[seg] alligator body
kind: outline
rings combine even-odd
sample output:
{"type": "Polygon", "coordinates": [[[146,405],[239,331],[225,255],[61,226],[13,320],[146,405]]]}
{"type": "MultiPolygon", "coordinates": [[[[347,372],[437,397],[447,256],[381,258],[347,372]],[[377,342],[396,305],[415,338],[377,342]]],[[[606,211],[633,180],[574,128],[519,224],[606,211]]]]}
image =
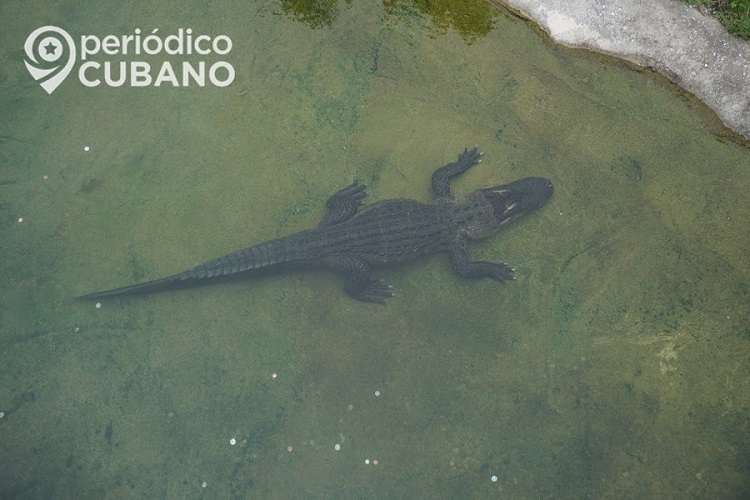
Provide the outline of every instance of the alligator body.
{"type": "Polygon", "coordinates": [[[431,178],[436,201],[428,204],[406,199],[384,200],[359,209],[366,194],[362,184],[355,182],[331,196],[326,203],[327,212],[318,227],[255,245],[214,259],[172,276],[126,287],[83,295],[81,299],[95,299],[147,293],[196,285],[260,271],[297,267],[321,266],[343,273],[345,277],[344,289],[348,295],[358,300],[383,304],[392,294],[390,286],[371,278],[371,267],[397,263],[435,252],[449,252],[453,268],[461,277],[472,278],[486,277],[501,281],[512,278],[513,269],[505,264],[470,260],[466,248],[467,241],[485,238],[510,222],[538,208],[549,199],[553,191],[552,183],[548,179],[531,177],[518,180],[508,184],[477,190],[457,198],[451,194],[449,180],[480,162],[480,154],[475,147],[460,154],[457,160],[436,170],[431,178]]]}

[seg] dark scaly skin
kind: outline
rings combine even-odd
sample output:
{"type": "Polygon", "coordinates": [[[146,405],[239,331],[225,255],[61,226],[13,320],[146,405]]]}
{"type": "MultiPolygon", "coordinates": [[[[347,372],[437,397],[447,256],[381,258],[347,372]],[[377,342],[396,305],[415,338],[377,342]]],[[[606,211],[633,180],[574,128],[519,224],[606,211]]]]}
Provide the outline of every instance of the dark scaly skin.
{"type": "Polygon", "coordinates": [[[331,196],[326,203],[327,212],[318,228],[297,233],[240,250],[206,262],[186,271],[165,278],[121,288],[83,295],[81,299],[98,299],[116,296],[141,294],[195,285],[259,271],[289,267],[323,266],[345,274],[344,291],[357,300],[384,304],[387,298],[392,296],[391,287],[370,277],[372,267],[393,264],[417,258],[426,254],[444,251],[449,252],[454,271],[466,278],[490,278],[501,281],[512,278],[513,269],[505,264],[470,260],[466,250],[466,241],[484,238],[498,231],[503,225],[538,208],[548,200],[553,190],[551,182],[542,178],[526,178],[504,185],[477,190],[457,198],[450,192],[450,180],[481,161],[476,147],[460,154],[457,160],[436,170],[432,177],[432,186],[436,196],[435,203],[428,204],[406,199],[384,200],[359,209],[366,194],[364,185],[355,182],[331,196]]]}

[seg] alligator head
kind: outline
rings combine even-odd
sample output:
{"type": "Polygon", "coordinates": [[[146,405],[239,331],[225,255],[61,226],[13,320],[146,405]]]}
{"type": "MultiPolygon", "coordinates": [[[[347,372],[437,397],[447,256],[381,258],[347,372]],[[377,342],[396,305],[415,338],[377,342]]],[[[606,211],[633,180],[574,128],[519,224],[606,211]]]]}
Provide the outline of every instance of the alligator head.
{"type": "Polygon", "coordinates": [[[489,236],[505,225],[541,207],[551,196],[553,192],[553,185],[548,179],[536,177],[527,177],[507,184],[476,190],[464,198],[457,200],[457,205],[467,207],[467,211],[458,210],[459,215],[457,221],[464,235],[471,239],[480,239],[489,236]],[[466,215],[471,214],[475,216],[470,218],[466,215]]]}
{"type": "Polygon", "coordinates": [[[553,192],[553,185],[548,179],[537,177],[527,177],[507,184],[478,190],[491,205],[498,227],[506,224],[540,207],[548,201],[553,192]]]}

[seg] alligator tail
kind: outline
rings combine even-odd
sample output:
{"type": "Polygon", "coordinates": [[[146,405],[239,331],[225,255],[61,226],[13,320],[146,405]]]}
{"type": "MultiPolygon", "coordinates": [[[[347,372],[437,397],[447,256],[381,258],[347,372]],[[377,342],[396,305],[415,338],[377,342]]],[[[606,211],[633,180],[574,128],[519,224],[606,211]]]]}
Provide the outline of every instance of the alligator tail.
{"type": "Polygon", "coordinates": [[[95,300],[108,298],[118,296],[143,294],[175,289],[181,282],[175,281],[176,275],[164,278],[158,279],[146,282],[118,288],[86,294],[76,297],[80,300],[95,300]]]}
{"type": "Polygon", "coordinates": [[[180,273],[156,280],[108,290],[81,295],[77,299],[86,300],[95,300],[119,296],[144,294],[189,287],[235,278],[251,273],[259,273],[313,258],[318,255],[321,247],[320,238],[309,238],[312,233],[308,231],[269,241],[228,254],[206,262],[180,273]]]}

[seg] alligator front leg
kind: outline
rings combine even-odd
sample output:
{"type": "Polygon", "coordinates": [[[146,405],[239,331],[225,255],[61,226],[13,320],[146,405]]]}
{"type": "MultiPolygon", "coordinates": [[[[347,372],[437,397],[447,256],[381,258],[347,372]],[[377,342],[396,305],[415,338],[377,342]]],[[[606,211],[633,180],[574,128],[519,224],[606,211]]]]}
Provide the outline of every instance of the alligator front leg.
{"type": "Polygon", "coordinates": [[[513,279],[513,275],[514,269],[503,263],[495,263],[483,261],[471,261],[467,253],[465,240],[460,239],[455,245],[451,252],[451,260],[453,268],[458,274],[465,278],[491,278],[497,281],[503,281],[513,279]]]}
{"type": "Polygon", "coordinates": [[[477,146],[469,150],[465,149],[459,156],[457,161],[446,165],[438,169],[433,173],[432,180],[432,187],[434,192],[437,197],[448,197],[451,195],[450,190],[450,179],[463,173],[472,166],[481,162],[481,157],[482,153],[477,151],[477,146]]]}
{"type": "Polygon", "coordinates": [[[392,297],[391,287],[379,280],[372,280],[370,277],[371,272],[370,267],[367,263],[360,259],[354,257],[338,256],[332,256],[324,259],[324,263],[330,268],[344,273],[345,277],[344,289],[346,293],[357,300],[385,305],[385,299],[392,297]]]}
{"type": "Polygon", "coordinates": [[[320,224],[319,227],[326,227],[344,222],[354,216],[362,202],[363,198],[366,197],[365,186],[357,181],[333,194],[326,202],[327,212],[320,224]]]}

